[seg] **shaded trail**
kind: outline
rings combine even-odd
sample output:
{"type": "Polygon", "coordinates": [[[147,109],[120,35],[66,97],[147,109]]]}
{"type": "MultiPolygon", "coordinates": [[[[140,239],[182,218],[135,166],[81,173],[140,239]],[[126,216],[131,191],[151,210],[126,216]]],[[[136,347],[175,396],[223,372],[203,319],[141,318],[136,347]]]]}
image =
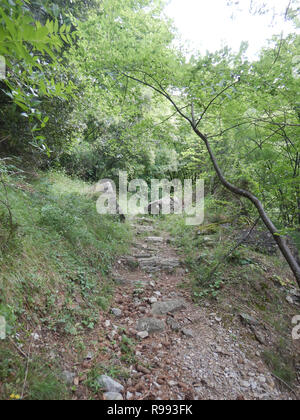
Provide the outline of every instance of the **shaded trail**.
{"type": "Polygon", "coordinates": [[[175,249],[172,245],[174,241],[164,232],[158,238],[155,234],[154,220],[149,218],[135,219],[133,224],[136,234],[134,244],[128,255],[119,260],[114,271],[114,279],[118,285],[115,300],[113,305],[117,311],[112,323],[124,328],[129,336],[138,338],[139,342],[136,347],[137,364],[131,366],[130,377],[125,384],[125,398],[130,399],[173,399],[177,400],[192,399],[293,399],[293,395],[278,389],[270,372],[261,359],[260,346],[242,323],[239,318],[233,319],[231,310],[208,303],[196,305],[192,302],[188,275],[175,249]]]}

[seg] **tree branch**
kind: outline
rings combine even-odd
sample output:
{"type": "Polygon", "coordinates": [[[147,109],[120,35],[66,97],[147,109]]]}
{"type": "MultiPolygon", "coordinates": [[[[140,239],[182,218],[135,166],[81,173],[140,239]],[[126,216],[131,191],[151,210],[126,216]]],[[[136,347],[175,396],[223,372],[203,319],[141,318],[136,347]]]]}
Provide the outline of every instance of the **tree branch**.
{"type": "Polygon", "coordinates": [[[196,129],[202,120],[204,116],[210,107],[215,101],[218,97],[219,97],[225,92],[239,82],[240,81],[237,81],[231,84],[232,85],[227,86],[213,98],[205,108],[201,116],[195,125],[195,127],[196,129]]]}
{"type": "Polygon", "coordinates": [[[198,125],[205,113],[214,101],[225,91],[238,82],[236,82],[221,91],[217,96],[212,99],[199,120],[195,125],[191,119],[186,115],[182,111],[171,97],[157,82],[159,87],[153,85],[145,80],[142,80],[134,76],[121,72],[125,77],[129,77],[130,79],[149,87],[167,99],[174,107],[179,114],[187,121],[188,121],[196,135],[203,141],[205,145],[216,173],[220,181],[224,187],[236,195],[247,198],[256,208],[262,220],[266,227],[272,235],[279,248],[293,272],[299,287],[300,287],[300,267],[284,239],[267,214],[260,200],[255,195],[248,191],[237,187],[228,181],[223,174],[206,135],[205,135],[198,129],[198,125]]]}

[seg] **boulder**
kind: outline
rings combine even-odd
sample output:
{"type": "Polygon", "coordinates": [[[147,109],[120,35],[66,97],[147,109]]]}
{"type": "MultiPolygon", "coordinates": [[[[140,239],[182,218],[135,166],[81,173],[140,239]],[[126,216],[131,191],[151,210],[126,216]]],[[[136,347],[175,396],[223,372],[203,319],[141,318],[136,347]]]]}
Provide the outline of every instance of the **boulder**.
{"type": "Polygon", "coordinates": [[[139,331],[147,331],[149,334],[161,332],[165,330],[165,323],[161,320],[154,318],[143,318],[138,320],[136,329],[139,331]]]}
{"type": "Polygon", "coordinates": [[[122,385],[110,377],[106,375],[101,375],[97,380],[99,386],[107,392],[119,393],[123,392],[124,388],[123,385],[122,385]]]}
{"type": "Polygon", "coordinates": [[[158,302],[153,304],[152,307],[152,313],[155,315],[164,315],[168,313],[172,313],[186,308],[186,305],[183,299],[178,299],[174,300],[171,300],[163,302],[158,302]]]}

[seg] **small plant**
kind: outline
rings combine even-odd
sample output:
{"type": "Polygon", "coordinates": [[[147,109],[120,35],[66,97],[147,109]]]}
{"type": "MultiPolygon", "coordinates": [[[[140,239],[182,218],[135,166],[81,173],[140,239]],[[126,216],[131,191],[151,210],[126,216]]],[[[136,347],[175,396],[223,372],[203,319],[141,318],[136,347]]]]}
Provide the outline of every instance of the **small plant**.
{"type": "Polygon", "coordinates": [[[128,337],[124,334],[122,336],[121,345],[120,347],[123,354],[122,359],[123,360],[130,363],[135,363],[135,354],[134,350],[135,346],[134,342],[128,337]]]}
{"type": "Polygon", "coordinates": [[[135,284],[135,288],[133,292],[136,295],[141,295],[144,291],[144,284],[142,282],[138,282],[135,284]]]}

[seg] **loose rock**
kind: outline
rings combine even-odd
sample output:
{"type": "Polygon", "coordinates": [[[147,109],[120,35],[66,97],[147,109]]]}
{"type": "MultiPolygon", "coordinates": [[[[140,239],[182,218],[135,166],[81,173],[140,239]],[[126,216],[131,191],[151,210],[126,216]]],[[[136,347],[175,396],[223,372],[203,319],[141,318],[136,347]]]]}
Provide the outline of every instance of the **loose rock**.
{"type": "Polygon", "coordinates": [[[188,338],[193,338],[194,336],[193,331],[189,329],[185,328],[184,327],[181,331],[185,337],[186,336],[188,338]]]}
{"type": "Polygon", "coordinates": [[[148,331],[142,331],[137,333],[137,337],[143,339],[147,338],[149,335],[148,331]]]}
{"type": "Polygon", "coordinates": [[[101,388],[108,392],[119,393],[123,391],[124,389],[123,385],[122,385],[106,375],[101,375],[97,380],[97,381],[101,388]]]}
{"type": "Polygon", "coordinates": [[[172,313],[186,308],[185,301],[184,303],[183,299],[179,299],[177,300],[173,300],[162,302],[158,302],[153,304],[152,307],[152,313],[155,315],[163,315],[168,313],[172,313]]]}
{"type": "Polygon", "coordinates": [[[167,320],[167,324],[170,326],[171,330],[175,331],[179,331],[180,330],[180,326],[172,317],[168,317],[167,320]]]}
{"type": "Polygon", "coordinates": [[[139,331],[146,331],[150,334],[152,333],[161,332],[165,330],[165,323],[161,320],[154,318],[143,318],[138,320],[136,329],[139,331]]]}
{"type": "Polygon", "coordinates": [[[147,243],[148,242],[157,243],[161,243],[165,240],[161,237],[150,237],[146,238],[147,243]]]}
{"type": "Polygon", "coordinates": [[[119,393],[115,392],[108,392],[103,394],[103,399],[106,400],[123,400],[123,396],[119,393]]]}
{"type": "Polygon", "coordinates": [[[240,314],[241,321],[242,321],[244,325],[259,325],[259,323],[256,319],[251,316],[247,314],[241,313],[243,314],[240,314]]]}
{"type": "Polygon", "coordinates": [[[61,376],[63,381],[68,385],[73,385],[74,379],[76,375],[74,375],[76,374],[68,371],[63,371],[61,376]]]}
{"type": "Polygon", "coordinates": [[[121,317],[122,315],[122,311],[118,308],[112,308],[111,311],[112,314],[117,317],[121,317]]]}

